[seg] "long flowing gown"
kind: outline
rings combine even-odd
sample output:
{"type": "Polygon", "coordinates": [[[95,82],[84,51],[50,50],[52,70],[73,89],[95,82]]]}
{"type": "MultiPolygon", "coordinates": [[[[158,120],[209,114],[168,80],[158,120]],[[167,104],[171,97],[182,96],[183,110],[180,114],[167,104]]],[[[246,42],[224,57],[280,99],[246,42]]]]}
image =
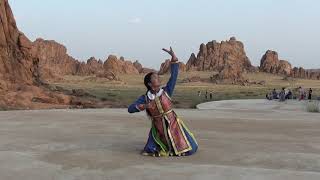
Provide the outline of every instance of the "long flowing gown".
{"type": "Polygon", "coordinates": [[[167,156],[171,155],[178,156],[188,156],[193,154],[198,150],[198,145],[195,138],[193,134],[187,127],[180,117],[179,118],[172,108],[171,96],[172,96],[178,75],[179,71],[179,63],[171,63],[171,76],[165,87],[161,88],[161,90],[155,95],[153,95],[149,92],[145,95],[140,96],[134,103],[129,106],[128,111],[130,113],[140,112],[138,105],[147,103],[152,104],[150,108],[146,110],[148,115],[152,121],[152,125],[150,130],[148,139],[143,152],[150,154],[159,154],[162,156],[167,156]]]}

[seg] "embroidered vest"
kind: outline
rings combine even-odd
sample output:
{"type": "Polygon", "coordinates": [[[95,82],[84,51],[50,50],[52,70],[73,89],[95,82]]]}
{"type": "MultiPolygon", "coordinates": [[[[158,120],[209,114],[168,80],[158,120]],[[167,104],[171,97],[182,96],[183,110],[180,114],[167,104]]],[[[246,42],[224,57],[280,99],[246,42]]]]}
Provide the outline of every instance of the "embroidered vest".
{"type": "Polygon", "coordinates": [[[146,95],[146,100],[150,105],[146,110],[148,115],[151,117],[153,125],[156,127],[157,133],[163,144],[165,144],[168,148],[170,152],[173,149],[176,155],[179,155],[188,151],[192,150],[190,143],[187,138],[184,131],[183,126],[176,114],[172,108],[172,104],[171,99],[168,94],[164,91],[160,96],[156,96],[154,100],[150,100],[146,95]]]}

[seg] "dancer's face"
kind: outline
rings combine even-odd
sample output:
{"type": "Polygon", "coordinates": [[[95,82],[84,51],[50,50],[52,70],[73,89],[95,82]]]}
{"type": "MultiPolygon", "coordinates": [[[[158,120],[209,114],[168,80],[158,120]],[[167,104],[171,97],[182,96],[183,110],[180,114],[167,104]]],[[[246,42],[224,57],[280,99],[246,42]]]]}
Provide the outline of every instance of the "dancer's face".
{"type": "Polygon", "coordinates": [[[153,73],[151,77],[151,82],[149,84],[151,87],[153,91],[154,89],[154,91],[159,89],[161,85],[161,81],[158,74],[157,73],[153,73]]]}

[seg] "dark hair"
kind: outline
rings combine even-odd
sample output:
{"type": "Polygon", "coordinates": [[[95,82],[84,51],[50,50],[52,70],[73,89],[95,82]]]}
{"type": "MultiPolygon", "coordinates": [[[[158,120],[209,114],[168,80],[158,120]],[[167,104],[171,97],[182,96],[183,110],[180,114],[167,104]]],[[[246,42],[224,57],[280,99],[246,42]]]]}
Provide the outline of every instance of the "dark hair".
{"type": "Polygon", "coordinates": [[[154,73],[155,72],[152,72],[148,73],[146,76],[145,74],[144,80],[144,84],[148,90],[151,90],[151,86],[150,88],[149,84],[151,81],[151,77],[154,73]]]}

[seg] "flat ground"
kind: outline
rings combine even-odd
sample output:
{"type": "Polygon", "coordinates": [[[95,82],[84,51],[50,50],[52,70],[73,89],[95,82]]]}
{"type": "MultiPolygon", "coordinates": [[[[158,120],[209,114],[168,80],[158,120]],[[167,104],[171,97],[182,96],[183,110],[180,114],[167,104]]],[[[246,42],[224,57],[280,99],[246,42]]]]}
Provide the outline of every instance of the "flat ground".
{"type": "Polygon", "coordinates": [[[296,180],[301,179],[320,180],[320,114],[305,112],[303,102],[290,102],[286,104],[261,100],[255,101],[239,101],[211,103],[198,106],[206,109],[196,110],[177,110],[178,113],[194,133],[200,146],[198,153],[191,157],[171,158],[160,158],[144,157],[139,155],[140,150],[144,147],[150,123],[144,113],[130,115],[123,109],[75,110],[12,111],[0,112],[0,180],[7,180],[70,180],[147,179],[216,179],[259,180],[266,179],[281,180],[285,179],[296,180]]]}

